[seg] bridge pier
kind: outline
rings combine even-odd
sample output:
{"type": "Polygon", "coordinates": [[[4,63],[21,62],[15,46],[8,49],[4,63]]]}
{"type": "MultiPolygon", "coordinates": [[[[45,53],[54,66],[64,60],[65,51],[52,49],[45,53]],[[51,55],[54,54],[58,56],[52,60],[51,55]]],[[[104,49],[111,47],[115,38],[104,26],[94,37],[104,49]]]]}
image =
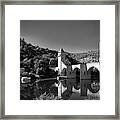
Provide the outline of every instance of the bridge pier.
{"type": "Polygon", "coordinates": [[[86,80],[82,80],[81,87],[80,91],[81,89],[81,94],[79,95],[83,96],[87,96],[87,84],[86,80]]]}
{"type": "Polygon", "coordinates": [[[58,98],[61,98],[62,96],[62,84],[59,79],[59,75],[57,78],[57,81],[59,81],[58,86],[58,98]]]}
{"type": "Polygon", "coordinates": [[[80,92],[81,94],[79,95],[83,96],[87,96],[87,81],[88,83],[87,77],[88,79],[87,72],[87,68],[86,63],[82,64],[81,63],[80,75],[80,79],[81,87],[80,91],[82,92],[80,92]]]}

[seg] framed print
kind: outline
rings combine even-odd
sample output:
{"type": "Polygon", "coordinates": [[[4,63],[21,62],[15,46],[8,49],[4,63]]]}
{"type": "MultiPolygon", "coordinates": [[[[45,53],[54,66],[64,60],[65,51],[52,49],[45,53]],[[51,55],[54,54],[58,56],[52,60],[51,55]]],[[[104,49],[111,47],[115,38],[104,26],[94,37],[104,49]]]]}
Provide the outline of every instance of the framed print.
{"type": "Polygon", "coordinates": [[[6,119],[101,119],[119,119],[119,71],[118,67],[119,47],[119,2],[111,0],[112,1],[14,1],[5,1],[1,3],[1,22],[2,20],[1,29],[1,77],[1,118],[6,119]]]}

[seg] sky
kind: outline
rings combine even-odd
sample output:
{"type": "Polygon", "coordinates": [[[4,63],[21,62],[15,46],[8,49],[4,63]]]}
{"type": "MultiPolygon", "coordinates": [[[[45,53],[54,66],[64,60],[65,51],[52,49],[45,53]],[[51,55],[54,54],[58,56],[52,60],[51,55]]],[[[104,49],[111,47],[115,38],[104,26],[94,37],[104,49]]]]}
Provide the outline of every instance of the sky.
{"type": "Polygon", "coordinates": [[[48,48],[53,50],[57,50],[57,51],[61,48],[62,48],[67,52],[78,53],[86,51],[94,50],[98,50],[99,43],[100,39],[100,21],[98,20],[21,20],[20,23],[20,37],[25,39],[26,42],[39,46],[43,48],[48,48]]]}

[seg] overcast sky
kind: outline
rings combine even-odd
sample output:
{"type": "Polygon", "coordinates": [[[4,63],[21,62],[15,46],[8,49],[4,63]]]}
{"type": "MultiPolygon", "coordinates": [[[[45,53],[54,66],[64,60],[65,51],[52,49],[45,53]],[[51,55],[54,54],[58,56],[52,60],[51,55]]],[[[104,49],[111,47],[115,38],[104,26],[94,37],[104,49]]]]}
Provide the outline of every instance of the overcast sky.
{"type": "Polygon", "coordinates": [[[77,53],[90,50],[94,50],[98,49],[98,47],[100,39],[100,21],[96,20],[83,20],[85,21],[79,20],[62,20],[64,21],[58,20],[54,20],[56,21],[50,20],[21,20],[20,25],[20,37],[25,39],[28,43],[32,43],[33,45],[37,45],[41,47],[46,48],[57,50],[61,49],[59,48],[64,48],[65,51],[70,52],[75,52],[77,53]]]}

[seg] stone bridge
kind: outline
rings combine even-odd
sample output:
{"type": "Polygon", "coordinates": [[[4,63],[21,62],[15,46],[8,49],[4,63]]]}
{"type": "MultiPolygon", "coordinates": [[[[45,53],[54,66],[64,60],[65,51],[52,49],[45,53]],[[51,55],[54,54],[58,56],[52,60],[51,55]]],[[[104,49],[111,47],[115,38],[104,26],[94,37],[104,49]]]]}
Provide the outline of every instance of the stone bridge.
{"type": "MultiPolygon", "coordinates": [[[[62,76],[66,76],[67,78],[71,78],[69,77],[74,76],[77,81],[78,78],[76,77],[79,77],[79,81],[82,81],[80,82],[81,86],[80,84],[81,88],[81,91],[82,95],[86,95],[87,93],[87,87],[85,87],[90,81],[87,80],[89,75],[90,75],[90,78],[88,79],[93,79],[94,74],[93,76],[91,72],[93,70],[94,72],[94,68],[97,69],[97,79],[99,79],[100,63],[98,62],[84,63],[74,64],[74,65],[72,64],[68,66],[68,64],[67,66],[63,60],[62,62],[62,51],[61,49],[58,53],[58,70],[60,75],[63,75],[60,73],[64,72],[66,73],[62,76]],[[77,72],[78,70],[79,72],[79,73],[77,72]],[[76,69],[77,68],[79,69],[76,69]]],[[[63,94],[63,90],[64,86],[63,88],[62,83],[60,83],[58,87],[58,96],[61,96],[62,92],[63,94]]],[[[70,81],[70,79],[67,81],[72,83],[74,81],[72,78],[70,81]]],[[[95,91],[93,90],[92,90],[93,92],[95,91]]],[[[70,89],[72,89],[71,87],[70,89]]]]}

